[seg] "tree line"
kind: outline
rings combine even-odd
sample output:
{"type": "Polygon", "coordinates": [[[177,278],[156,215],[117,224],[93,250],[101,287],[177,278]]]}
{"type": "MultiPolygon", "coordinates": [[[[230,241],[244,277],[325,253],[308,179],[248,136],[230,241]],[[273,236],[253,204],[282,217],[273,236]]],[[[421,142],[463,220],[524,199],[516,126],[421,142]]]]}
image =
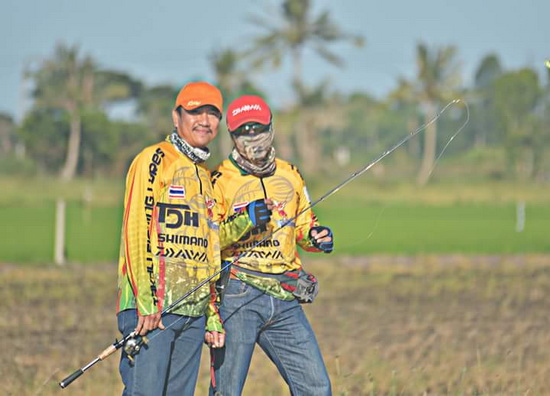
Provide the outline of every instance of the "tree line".
{"type": "MultiPolygon", "coordinates": [[[[476,156],[503,164],[494,177],[517,177],[541,180],[549,180],[550,164],[544,150],[550,144],[550,69],[540,66],[544,73],[529,67],[513,70],[504,70],[497,54],[488,54],[481,59],[469,86],[464,85],[457,48],[453,46],[434,47],[421,42],[416,46],[416,73],[413,79],[400,78],[394,90],[382,98],[375,98],[367,92],[344,94],[332,89],[325,80],[314,86],[304,84],[302,62],[305,49],[312,48],[324,61],[345,68],[344,62],[330,50],[330,45],[341,40],[357,47],[366,45],[363,37],[342,30],[326,11],[313,15],[311,0],[284,0],[277,15],[258,15],[253,19],[261,30],[243,52],[220,48],[208,55],[210,65],[227,104],[240,94],[260,94],[269,101],[269,92],[262,92],[255,84],[250,70],[264,71],[268,68],[277,68],[287,56],[292,64],[292,87],[295,98],[293,106],[275,109],[276,147],[280,156],[298,164],[305,174],[344,168],[381,152],[404,135],[426,124],[422,139],[410,140],[404,155],[406,164],[418,164],[415,174],[418,184],[427,184],[437,154],[450,136],[464,122],[465,106],[454,106],[451,116],[429,123],[449,101],[460,97],[468,103],[471,118],[459,141],[450,146],[450,153],[471,160],[476,156]]],[[[140,149],[170,133],[173,127],[170,115],[179,85],[148,85],[136,77],[122,71],[104,69],[77,46],[60,43],[35,69],[25,72],[33,87],[33,105],[17,125],[8,114],[0,114],[0,173],[58,174],[62,180],[70,180],[76,176],[123,176],[131,160],[140,149]],[[109,111],[122,103],[130,105],[132,116],[127,121],[114,118],[109,111]]],[[[216,159],[220,159],[230,151],[229,135],[221,130],[214,149],[216,159]]]]}

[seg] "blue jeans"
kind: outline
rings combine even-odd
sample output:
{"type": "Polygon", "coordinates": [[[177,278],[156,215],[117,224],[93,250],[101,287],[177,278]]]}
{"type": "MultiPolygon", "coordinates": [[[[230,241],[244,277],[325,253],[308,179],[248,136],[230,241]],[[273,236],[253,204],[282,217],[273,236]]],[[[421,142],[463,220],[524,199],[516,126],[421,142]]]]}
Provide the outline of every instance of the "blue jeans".
{"type": "MultiPolygon", "coordinates": [[[[167,395],[193,395],[197,379],[204,337],[205,317],[190,317],[172,314],[167,314],[161,320],[167,329],[163,330],[157,329],[147,334],[148,344],[141,349],[134,359],[134,364],[131,364],[123,349],[119,369],[125,387],[122,395],[144,395],[148,396],[167,395]]],[[[118,323],[119,331],[125,336],[132,332],[137,324],[137,314],[135,309],[122,311],[118,315],[118,323]]]]}
{"type": "Polygon", "coordinates": [[[267,295],[259,290],[236,279],[230,279],[228,284],[220,311],[226,331],[225,348],[214,349],[215,390],[211,383],[210,395],[236,396],[241,394],[249,368],[256,342],[274,363],[288,385],[292,395],[331,395],[331,384],[313,331],[300,305],[296,300],[284,301],[267,295]]]}

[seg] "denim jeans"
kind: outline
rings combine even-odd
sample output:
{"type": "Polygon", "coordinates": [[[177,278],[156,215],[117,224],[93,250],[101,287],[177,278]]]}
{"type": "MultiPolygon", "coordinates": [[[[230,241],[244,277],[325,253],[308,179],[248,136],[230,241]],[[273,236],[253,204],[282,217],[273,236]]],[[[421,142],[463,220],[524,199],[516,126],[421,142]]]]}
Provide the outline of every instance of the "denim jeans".
{"type": "MultiPolygon", "coordinates": [[[[122,395],[144,395],[148,396],[167,395],[194,395],[201,355],[201,350],[204,337],[205,317],[190,317],[172,314],[166,314],[161,320],[167,329],[163,330],[157,329],[147,334],[149,341],[134,358],[134,363],[132,365],[123,349],[119,369],[125,387],[122,395]]],[[[137,324],[137,314],[135,309],[122,311],[118,315],[118,323],[119,331],[125,336],[133,331],[137,324]]]]}
{"type": "Polygon", "coordinates": [[[225,348],[214,349],[215,389],[211,384],[210,395],[237,396],[242,392],[256,342],[274,363],[288,385],[292,395],[331,395],[330,381],[314,334],[300,304],[296,300],[284,301],[267,295],[259,290],[236,279],[230,279],[220,311],[226,331],[225,348]]]}

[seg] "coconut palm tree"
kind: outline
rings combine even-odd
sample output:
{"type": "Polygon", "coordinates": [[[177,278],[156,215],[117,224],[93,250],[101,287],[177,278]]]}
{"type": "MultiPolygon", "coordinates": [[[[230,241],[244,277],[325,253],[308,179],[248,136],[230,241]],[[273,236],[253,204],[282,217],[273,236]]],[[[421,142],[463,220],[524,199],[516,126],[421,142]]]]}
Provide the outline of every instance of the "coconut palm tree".
{"type": "MultiPolygon", "coordinates": [[[[364,41],[363,36],[345,33],[331,19],[328,11],[324,11],[316,16],[312,15],[312,0],[284,0],[280,8],[275,11],[267,10],[265,16],[256,15],[249,19],[266,32],[253,39],[253,46],[248,53],[252,61],[253,67],[257,68],[267,65],[278,68],[282,63],[283,59],[288,55],[292,64],[292,84],[299,102],[300,108],[304,107],[303,99],[311,96],[311,92],[304,86],[303,77],[303,61],[304,51],[308,48],[312,49],[316,54],[331,64],[339,66],[343,65],[342,59],[335,53],[328,49],[328,45],[341,41],[350,41],[357,46],[362,46],[364,41]]],[[[298,145],[302,166],[312,163],[315,157],[314,150],[310,150],[311,146],[298,145]]],[[[297,130],[297,142],[305,140],[305,138],[298,136],[303,131],[297,130]]],[[[309,173],[304,168],[304,173],[309,173]]],[[[304,123],[300,121],[298,125],[304,123]]]]}
{"type": "MultiPolygon", "coordinates": [[[[456,59],[456,48],[453,46],[445,46],[434,49],[429,49],[423,42],[417,45],[416,57],[418,70],[417,79],[417,85],[416,89],[418,98],[424,110],[424,115],[426,124],[435,117],[442,102],[450,100],[455,96],[460,82],[459,65],[456,59]]],[[[437,124],[434,122],[427,125],[425,132],[423,159],[418,175],[417,182],[421,185],[425,185],[428,181],[435,161],[437,124]]]]}
{"type": "MultiPolygon", "coordinates": [[[[240,64],[238,60],[242,59],[242,55],[231,49],[219,49],[212,52],[209,56],[209,60],[214,72],[216,80],[224,98],[226,105],[232,101],[244,91],[247,86],[253,85],[248,79],[246,73],[239,69],[240,64]]],[[[220,133],[217,139],[220,156],[225,156],[231,149],[231,140],[228,133],[220,133]]]]}
{"type": "Polygon", "coordinates": [[[69,46],[64,44],[58,44],[52,56],[42,61],[36,70],[27,74],[34,82],[34,107],[39,108],[58,109],[67,113],[69,118],[70,130],[66,151],[65,161],[60,173],[61,179],[65,181],[71,180],[75,175],[79,161],[82,130],[82,116],[85,111],[98,108],[105,103],[128,98],[132,93],[130,78],[122,73],[100,70],[92,58],[87,55],[81,55],[78,45],[69,46]]]}
{"type": "Polygon", "coordinates": [[[268,63],[275,67],[280,66],[284,57],[289,53],[291,58],[293,74],[292,81],[294,88],[299,92],[303,87],[303,53],[306,48],[312,48],[317,54],[330,63],[339,66],[343,64],[342,59],[328,49],[326,45],[340,41],[350,41],[357,46],[362,46],[364,41],[362,36],[343,32],[330,18],[329,12],[325,11],[315,17],[311,15],[313,3],[309,0],[284,0],[278,12],[279,19],[275,18],[275,23],[272,23],[274,16],[269,10],[265,17],[259,16],[252,17],[251,21],[267,32],[253,39],[253,45],[250,52],[255,66],[261,66],[268,63]]]}
{"type": "Polygon", "coordinates": [[[217,49],[210,53],[209,60],[214,72],[219,87],[223,94],[225,100],[229,102],[235,99],[237,93],[241,88],[244,82],[247,78],[246,73],[239,69],[240,64],[238,60],[242,59],[242,55],[232,49],[225,48],[223,49],[217,49]]]}
{"type": "Polygon", "coordinates": [[[79,149],[81,137],[81,120],[83,108],[91,101],[94,82],[94,73],[96,66],[93,60],[88,56],[80,56],[78,47],[58,44],[55,49],[52,57],[44,60],[38,69],[30,77],[34,79],[35,89],[33,94],[36,107],[63,109],[69,116],[70,130],[65,159],[60,175],[63,180],[69,180],[74,177],[79,157],[79,149]]]}

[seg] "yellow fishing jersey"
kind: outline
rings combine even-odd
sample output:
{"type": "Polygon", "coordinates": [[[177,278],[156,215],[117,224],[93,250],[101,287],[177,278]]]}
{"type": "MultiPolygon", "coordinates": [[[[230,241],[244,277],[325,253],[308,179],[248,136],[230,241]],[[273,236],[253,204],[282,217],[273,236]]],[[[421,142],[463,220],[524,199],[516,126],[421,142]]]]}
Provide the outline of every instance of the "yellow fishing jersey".
{"type": "Polygon", "coordinates": [[[218,209],[219,220],[226,219],[243,212],[249,203],[261,198],[271,198],[275,205],[270,223],[262,229],[256,228],[245,234],[235,243],[222,250],[222,260],[230,261],[241,255],[236,264],[241,267],[265,273],[279,274],[287,271],[301,268],[301,261],[296,248],[297,243],[307,251],[321,251],[312,245],[309,235],[310,228],[319,225],[316,217],[311,209],[307,209],[310,205],[310,199],[303,178],[295,166],[281,159],[276,159],[276,170],[272,176],[259,177],[248,174],[236,165],[231,158],[223,161],[212,173],[212,182],[218,209]],[[265,237],[274,231],[273,235],[265,237]],[[255,246],[259,241],[263,241],[255,246]]]}
{"type": "MultiPolygon", "coordinates": [[[[178,151],[172,143],[165,141],[142,150],[133,161],[127,174],[118,276],[118,295],[117,312],[135,307],[142,316],[160,312],[220,268],[220,248],[219,215],[215,204],[209,172],[203,164],[195,164],[186,156],[178,151]]],[[[206,284],[169,312],[189,316],[200,316],[204,313],[210,299],[210,285],[206,284]]],[[[247,214],[232,219],[231,223],[224,223],[221,234],[222,246],[229,241],[237,240],[253,225],[247,214]]]]}

